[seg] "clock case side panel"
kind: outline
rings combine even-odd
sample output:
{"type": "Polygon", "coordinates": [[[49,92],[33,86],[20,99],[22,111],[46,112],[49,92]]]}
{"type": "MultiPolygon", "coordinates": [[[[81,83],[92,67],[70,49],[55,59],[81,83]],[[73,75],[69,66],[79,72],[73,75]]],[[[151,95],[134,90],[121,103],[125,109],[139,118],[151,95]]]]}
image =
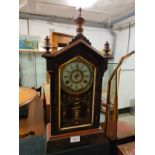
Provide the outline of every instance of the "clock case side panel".
{"type": "Polygon", "coordinates": [[[50,106],[51,104],[50,108],[50,112],[51,110],[50,115],[51,126],[51,131],[52,135],[54,133],[58,133],[56,132],[58,128],[58,123],[57,125],[58,120],[57,113],[58,113],[57,98],[58,87],[57,86],[57,81],[56,79],[58,78],[57,71],[57,63],[56,59],[53,59],[53,57],[48,57],[46,58],[47,62],[47,70],[50,75],[50,106]]]}
{"type": "Polygon", "coordinates": [[[69,132],[72,132],[76,131],[89,129],[93,128],[97,128],[99,127],[100,111],[101,98],[102,82],[102,76],[106,69],[107,65],[107,59],[102,59],[104,58],[100,57],[93,53],[93,52],[91,49],[80,44],[78,46],[74,47],[71,49],[54,58],[53,65],[53,76],[51,76],[51,119],[52,131],[51,129],[52,134],[61,134],[69,132]],[[58,123],[59,116],[58,115],[58,96],[59,98],[57,91],[58,93],[58,69],[60,65],[69,60],[77,56],[79,55],[88,61],[92,63],[96,66],[96,81],[95,94],[94,113],[94,117],[93,126],[65,130],[63,131],[59,130],[58,123]]]}

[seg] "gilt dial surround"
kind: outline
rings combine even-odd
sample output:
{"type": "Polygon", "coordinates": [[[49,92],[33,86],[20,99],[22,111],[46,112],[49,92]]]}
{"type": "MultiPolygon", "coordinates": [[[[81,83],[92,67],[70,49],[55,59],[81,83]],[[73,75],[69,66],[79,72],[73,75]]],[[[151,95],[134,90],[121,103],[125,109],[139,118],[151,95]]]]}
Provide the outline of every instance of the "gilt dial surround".
{"type": "Polygon", "coordinates": [[[73,94],[77,95],[81,94],[85,92],[92,86],[93,76],[93,68],[90,64],[80,57],[77,57],[75,58],[69,62],[68,62],[62,67],[61,72],[61,81],[63,90],[69,93],[69,94],[73,94]]]}

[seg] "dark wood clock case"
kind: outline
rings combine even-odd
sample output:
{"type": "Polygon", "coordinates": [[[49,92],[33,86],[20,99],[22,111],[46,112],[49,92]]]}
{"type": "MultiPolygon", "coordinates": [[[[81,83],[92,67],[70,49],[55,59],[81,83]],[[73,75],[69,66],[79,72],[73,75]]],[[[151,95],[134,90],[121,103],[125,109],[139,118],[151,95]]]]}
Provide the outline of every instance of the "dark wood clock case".
{"type": "MultiPolygon", "coordinates": [[[[91,44],[87,38],[82,34],[83,30],[82,26],[85,20],[81,16],[81,8],[80,10],[79,17],[75,21],[77,25],[77,35],[67,46],[60,50],[56,52],[49,52],[49,40],[50,39],[46,38],[46,53],[42,56],[46,58],[47,66],[47,71],[50,76],[50,93],[51,115],[51,123],[47,124],[46,129],[46,137],[47,141],[46,146],[46,153],[58,152],[61,150],[69,150],[71,154],[75,154],[69,149],[78,147],[79,151],[81,148],[81,146],[87,146],[91,147],[97,145],[101,148],[99,155],[103,153],[103,147],[101,147],[101,144],[105,144],[104,130],[100,126],[100,111],[101,101],[102,81],[105,70],[106,71],[108,63],[108,59],[113,58],[108,55],[104,55],[91,46],[91,44]],[[69,71],[67,67],[70,67],[69,71]],[[77,65],[72,65],[76,63],[77,65]]],[[[84,154],[87,153],[81,150],[80,152],[84,154]]],[[[105,153],[106,155],[109,153],[105,153]]],[[[88,153],[91,154],[92,152],[88,153]]]]}
{"type": "Polygon", "coordinates": [[[108,59],[112,57],[108,56],[105,56],[99,53],[96,49],[92,47],[90,42],[85,38],[81,32],[70,42],[70,44],[65,47],[61,50],[53,54],[48,52],[42,56],[47,59],[47,70],[50,75],[50,92],[51,114],[51,134],[54,135],[73,132],[92,129],[99,128],[100,110],[101,97],[102,85],[102,79],[105,72],[107,68],[108,59]],[[77,57],[79,57],[85,60],[95,66],[96,72],[96,76],[93,80],[94,85],[87,91],[80,95],[75,95],[67,93],[61,88],[59,80],[60,80],[59,67],[66,62],[71,60],[77,57]],[[74,120],[74,112],[71,103],[75,101],[77,97],[81,102],[81,107],[79,115],[79,120],[77,121],[74,120]],[[93,94],[94,96],[92,100],[93,94]],[[92,103],[94,99],[94,103],[92,103]],[[88,106],[86,106],[86,102],[88,106]],[[61,94],[61,98],[60,95],[58,95],[61,94]],[[62,103],[63,100],[63,105],[62,103]]]}

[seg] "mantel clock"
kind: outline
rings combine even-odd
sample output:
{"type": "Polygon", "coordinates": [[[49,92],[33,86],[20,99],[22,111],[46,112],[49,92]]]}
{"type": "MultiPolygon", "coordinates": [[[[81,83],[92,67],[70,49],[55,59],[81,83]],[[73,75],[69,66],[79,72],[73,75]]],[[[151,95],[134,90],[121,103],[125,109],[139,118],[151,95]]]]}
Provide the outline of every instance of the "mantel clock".
{"type": "Polygon", "coordinates": [[[79,131],[83,131],[91,129],[99,128],[100,110],[102,84],[103,75],[107,68],[107,63],[110,56],[105,56],[101,54],[101,53],[91,46],[91,44],[82,33],[83,30],[82,27],[84,20],[81,16],[81,11],[79,16],[76,21],[78,26],[77,30],[77,34],[73,40],[67,46],[60,50],[54,53],[47,51],[43,56],[47,61],[47,70],[50,75],[50,92],[51,114],[51,135],[56,135],[65,133],[69,133],[79,131]]]}

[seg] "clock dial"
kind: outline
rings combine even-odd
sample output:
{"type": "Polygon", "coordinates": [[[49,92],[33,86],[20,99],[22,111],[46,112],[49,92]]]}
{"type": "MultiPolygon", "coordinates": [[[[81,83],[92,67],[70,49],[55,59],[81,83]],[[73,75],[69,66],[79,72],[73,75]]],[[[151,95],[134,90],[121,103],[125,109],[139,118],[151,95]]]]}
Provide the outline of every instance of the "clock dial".
{"type": "Polygon", "coordinates": [[[61,76],[62,88],[67,92],[71,94],[80,94],[85,92],[91,87],[93,78],[93,70],[92,66],[91,66],[85,62],[82,61],[78,59],[64,65],[61,71],[61,76]]]}

